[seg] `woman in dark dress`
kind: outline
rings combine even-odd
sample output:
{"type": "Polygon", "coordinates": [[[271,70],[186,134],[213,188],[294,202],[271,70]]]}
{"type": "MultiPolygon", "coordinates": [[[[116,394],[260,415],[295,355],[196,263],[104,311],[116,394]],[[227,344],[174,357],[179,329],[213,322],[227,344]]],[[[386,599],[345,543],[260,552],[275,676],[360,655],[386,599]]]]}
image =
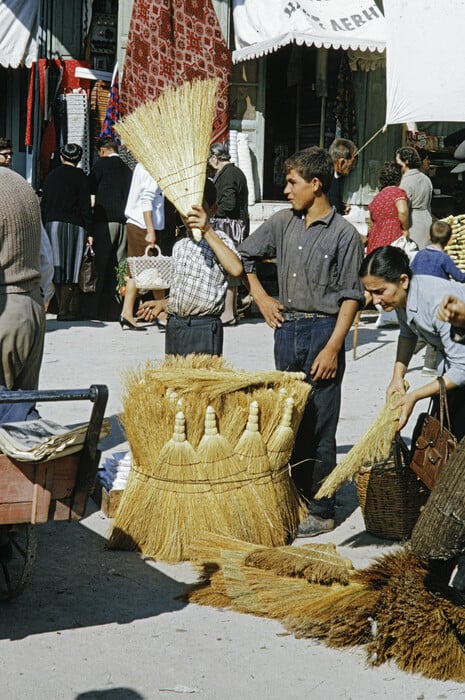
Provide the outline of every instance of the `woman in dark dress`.
{"type": "Polygon", "coordinates": [[[41,202],[42,218],[52,246],[54,262],[54,281],[58,306],[57,320],[62,321],[78,320],[79,316],[79,292],[78,281],[79,271],[83,256],[85,242],[92,244],[93,239],[90,234],[92,219],[91,200],[88,179],[82,170],[76,167],[82,158],[82,148],[76,144],[66,144],[60,151],[61,165],[50,171],[43,184],[43,194],[41,202]]]}

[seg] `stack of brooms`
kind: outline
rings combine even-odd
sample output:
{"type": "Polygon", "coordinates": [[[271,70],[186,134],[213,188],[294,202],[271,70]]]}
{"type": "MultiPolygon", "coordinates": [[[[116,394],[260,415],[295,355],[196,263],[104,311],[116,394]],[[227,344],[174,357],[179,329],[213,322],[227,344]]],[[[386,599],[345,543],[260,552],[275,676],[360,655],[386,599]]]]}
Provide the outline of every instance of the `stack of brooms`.
{"type": "Polygon", "coordinates": [[[414,528],[410,544],[377,559],[366,569],[355,571],[349,562],[340,556],[333,545],[266,548],[229,538],[206,535],[193,545],[190,556],[202,572],[201,582],[189,595],[189,601],[278,619],[295,636],[319,639],[329,646],[338,648],[362,645],[366,649],[368,662],[376,666],[393,659],[401,669],[440,680],[465,681],[465,604],[463,572],[453,570],[465,549],[465,483],[462,475],[465,465],[465,438],[455,450],[439,478],[414,528]],[[461,584],[457,590],[450,585],[456,576],[461,584]]]}
{"type": "Polygon", "coordinates": [[[452,236],[445,249],[454,262],[461,271],[465,271],[465,214],[459,215],[451,215],[442,219],[450,225],[452,230],[452,236]]]}
{"type": "Polygon", "coordinates": [[[252,373],[234,370],[221,358],[202,355],[190,355],[186,357],[168,357],[159,365],[147,364],[144,368],[129,372],[126,378],[122,419],[132,455],[132,469],[116,515],[109,545],[113,548],[136,549],[148,556],[171,562],[187,560],[189,546],[203,532],[217,533],[265,545],[282,545],[295,535],[296,528],[306,511],[289,475],[289,461],[294,441],[310,388],[303,374],[274,371],[252,373]]]}

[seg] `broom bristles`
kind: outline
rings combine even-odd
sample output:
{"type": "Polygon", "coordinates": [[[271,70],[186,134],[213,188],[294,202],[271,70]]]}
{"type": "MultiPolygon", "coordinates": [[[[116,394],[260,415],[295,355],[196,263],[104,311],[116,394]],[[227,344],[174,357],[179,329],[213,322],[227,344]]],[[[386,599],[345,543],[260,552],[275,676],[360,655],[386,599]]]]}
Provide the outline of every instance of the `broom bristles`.
{"type": "Polygon", "coordinates": [[[211,138],[219,79],[213,78],[205,80],[194,80],[177,87],[169,87],[154,101],[145,103],[117,124],[115,128],[129,149],[156,181],[166,196],[184,217],[194,204],[202,205],[206,174],[206,168],[211,138]]]}
{"type": "Polygon", "coordinates": [[[396,392],[384,406],[367,431],[333,470],[325,480],[315,496],[316,499],[331,497],[346,480],[352,480],[364,465],[380,462],[388,458],[392,448],[392,443],[397,432],[401,408],[392,409],[391,405],[402,395],[396,392]]]}

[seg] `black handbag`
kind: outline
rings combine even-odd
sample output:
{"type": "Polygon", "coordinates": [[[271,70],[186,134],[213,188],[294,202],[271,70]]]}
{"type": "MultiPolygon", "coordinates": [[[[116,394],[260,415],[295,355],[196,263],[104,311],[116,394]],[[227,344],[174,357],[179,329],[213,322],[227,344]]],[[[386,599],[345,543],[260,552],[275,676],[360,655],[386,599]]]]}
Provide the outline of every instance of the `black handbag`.
{"type": "Polygon", "coordinates": [[[92,246],[88,243],[85,248],[79,272],[78,283],[80,288],[83,293],[89,293],[96,292],[98,278],[95,261],[95,254],[92,246]]]}
{"type": "Polygon", "coordinates": [[[440,387],[439,406],[439,417],[432,413],[432,401],[427,413],[420,413],[412,437],[412,450],[410,467],[421,481],[432,491],[439,476],[449,457],[457,445],[457,440],[450,430],[450,422],[445,384],[443,377],[438,377],[440,387]]]}

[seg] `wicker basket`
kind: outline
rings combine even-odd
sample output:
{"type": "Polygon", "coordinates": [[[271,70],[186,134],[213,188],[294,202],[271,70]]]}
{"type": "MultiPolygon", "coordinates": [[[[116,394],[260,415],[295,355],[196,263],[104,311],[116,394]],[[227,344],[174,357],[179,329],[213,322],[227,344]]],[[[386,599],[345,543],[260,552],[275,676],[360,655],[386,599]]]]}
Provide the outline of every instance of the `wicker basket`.
{"type": "Polygon", "coordinates": [[[143,256],[132,256],[127,258],[130,273],[138,290],[146,290],[169,289],[171,280],[171,257],[162,255],[159,247],[155,246],[158,255],[149,256],[148,253],[152,246],[147,246],[143,256]]]}
{"type": "Polygon", "coordinates": [[[404,540],[409,538],[423,506],[430,493],[408,467],[408,449],[400,437],[396,437],[389,458],[383,462],[363,467],[355,478],[358,496],[366,530],[377,537],[394,540],[404,540]]]}

